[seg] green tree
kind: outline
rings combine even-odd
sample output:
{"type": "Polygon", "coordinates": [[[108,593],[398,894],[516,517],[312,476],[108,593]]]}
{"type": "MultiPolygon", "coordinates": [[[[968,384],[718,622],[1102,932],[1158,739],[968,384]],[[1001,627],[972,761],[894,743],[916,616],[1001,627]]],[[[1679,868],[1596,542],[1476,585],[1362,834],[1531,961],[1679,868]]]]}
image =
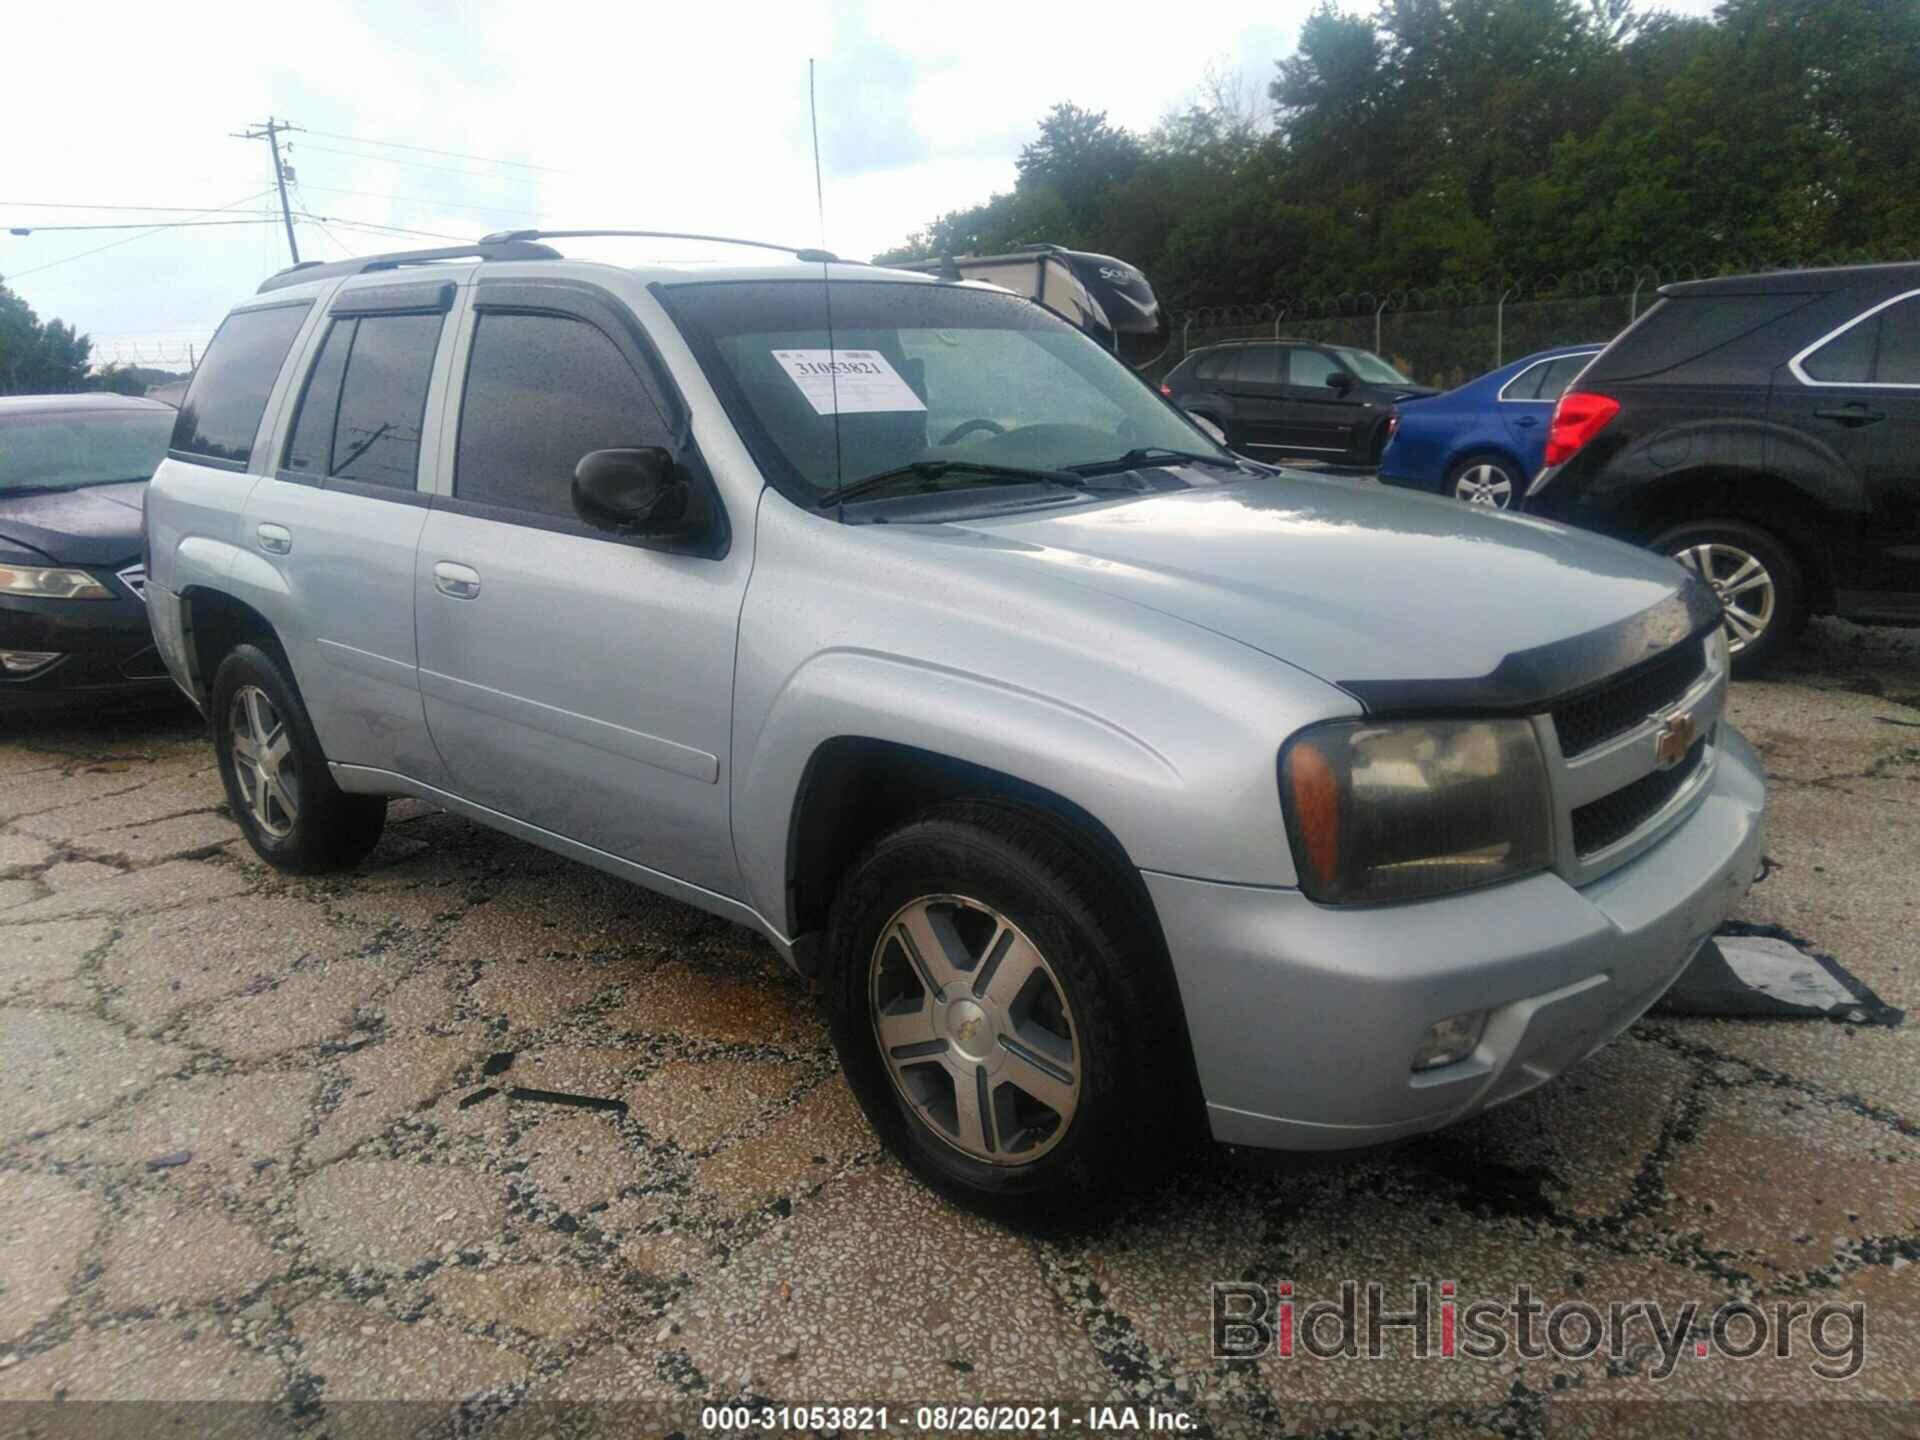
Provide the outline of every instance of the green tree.
{"type": "Polygon", "coordinates": [[[0,280],[0,394],[63,393],[87,389],[91,341],[65,322],[54,320],[43,324],[31,307],[0,280]]]}
{"type": "Polygon", "coordinates": [[[939,217],[882,260],[990,251],[1042,240],[1116,254],[1142,267],[1171,308],[1351,294],[1521,277],[1544,283],[1602,267],[1735,265],[1873,255],[1891,259],[1920,250],[1920,5],[1911,0],[1725,0],[1714,22],[1633,9],[1626,0],[1381,0],[1372,16],[1351,15],[1326,2],[1305,21],[1295,53],[1277,64],[1264,113],[1213,73],[1144,137],[1070,103],[1054,105],[1021,155],[1014,189],[939,217]]]}

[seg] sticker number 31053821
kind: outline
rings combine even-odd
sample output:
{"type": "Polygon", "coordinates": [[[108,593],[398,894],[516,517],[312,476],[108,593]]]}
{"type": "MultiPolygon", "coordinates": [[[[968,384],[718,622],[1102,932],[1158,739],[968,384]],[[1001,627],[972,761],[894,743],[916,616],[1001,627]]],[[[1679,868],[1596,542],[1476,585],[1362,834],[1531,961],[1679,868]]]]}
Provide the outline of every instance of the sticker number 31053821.
{"type": "Polygon", "coordinates": [[[843,414],[924,411],[925,405],[882,353],[874,350],[791,349],[771,351],[774,360],[790,376],[818,415],[828,415],[837,412],[843,414]]]}

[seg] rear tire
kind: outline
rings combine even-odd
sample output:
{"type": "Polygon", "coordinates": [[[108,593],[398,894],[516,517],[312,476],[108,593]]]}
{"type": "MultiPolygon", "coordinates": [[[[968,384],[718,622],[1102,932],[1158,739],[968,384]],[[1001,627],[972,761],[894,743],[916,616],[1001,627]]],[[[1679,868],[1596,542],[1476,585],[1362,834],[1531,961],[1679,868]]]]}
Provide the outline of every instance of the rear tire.
{"type": "Polygon", "coordinates": [[[335,784],[302,700],[281,659],[252,644],[241,644],[228,654],[216,671],[211,692],[212,729],[218,763],[233,815],[251,846],[265,862],[286,873],[307,874],[350,868],[370,852],[380,837],[386,814],[386,797],[348,794],[335,784]]]}
{"type": "Polygon", "coordinates": [[[1461,502],[1501,510],[1514,509],[1524,492],[1524,482],[1509,462],[1493,455],[1480,454],[1469,456],[1458,462],[1449,471],[1443,487],[1444,493],[1461,502]]]}
{"type": "Polygon", "coordinates": [[[1788,548],[1767,531],[1742,520],[1711,518],[1682,524],[1657,536],[1650,545],[1708,581],[1724,606],[1732,674],[1745,679],[1762,672],[1799,633],[1807,618],[1804,574],[1788,548]]]}
{"type": "Polygon", "coordinates": [[[880,839],[848,872],[833,907],[825,964],[830,1028],[850,1086],[881,1140],[926,1183],[962,1204],[1003,1221],[1041,1227],[1086,1223],[1126,1190],[1157,1175],[1166,1156],[1192,1133],[1192,1066],[1182,1009],[1155,927],[1108,857],[1066,822],[1040,811],[982,799],[939,806],[880,839]]]}

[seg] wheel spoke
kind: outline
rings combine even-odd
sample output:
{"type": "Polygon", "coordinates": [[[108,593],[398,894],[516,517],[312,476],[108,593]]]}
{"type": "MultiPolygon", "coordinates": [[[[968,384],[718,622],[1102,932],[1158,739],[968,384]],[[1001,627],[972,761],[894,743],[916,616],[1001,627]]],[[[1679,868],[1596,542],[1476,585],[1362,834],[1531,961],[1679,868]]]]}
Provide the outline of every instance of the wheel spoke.
{"type": "Polygon", "coordinates": [[[1743,562],[1736,567],[1735,571],[1722,582],[1729,592],[1742,585],[1742,583],[1756,576],[1764,577],[1765,572],[1757,559],[1750,555],[1744,557],[1743,562]]]}
{"type": "Polygon", "coordinates": [[[1003,1012],[1008,1012],[1042,962],[1038,952],[1012,927],[1003,923],[990,942],[973,983],[974,995],[1003,1012]]]}
{"type": "Polygon", "coordinates": [[[961,979],[969,968],[969,959],[948,918],[934,912],[930,906],[922,904],[913,907],[900,917],[897,935],[930,991],[940,992],[961,979]]]}
{"type": "Polygon", "coordinates": [[[251,736],[235,728],[231,734],[231,745],[234,756],[247,765],[257,767],[260,759],[260,753],[251,736]]]}
{"type": "Polygon", "coordinates": [[[1772,579],[1764,570],[1756,567],[1757,571],[1738,584],[1728,582],[1723,592],[1728,599],[1751,591],[1771,589],[1772,579]]]}
{"type": "Polygon", "coordinates": [[[250,801],[255,819],[264,828],[272,829],[270,785],[265,772],[256,768],[250,801]]]}
{"type": "Polygon", "coordinates": [[[242,693],[249,736],[257,748],[264,748],[267,742],[270,729],[265,713],[265,698],[259,690],[250,687],[242,693]]]}
{"type": "Polygon", "coordinates": [[[990,1106],[983,1106],[986,1071],[980,1067],[962,1064],[951,1068],[955,1092],[957,1139],[963,1146],[977,1153],[991,1153],[997,1149],[990,1106]]]}
{"type": "Polygon", "coordinates": [[[1001,1078],[1062,1117],[1070,1115],[1074,1102],[1074,1085],[1071,1071],[1016,1039],[1003,1038],[1002,1044],[1008,1055],[1001,1071],[1001,1078]]]}
{"type": "Polygon", "coordinates": [[[1760,633],[1761,626],[1739,609],[1729,606],[1723,611],[1725,622],[1739,643],[1751,643],[1760,633]]]}
{"type": "Polygon", "coordinates": [[[292,742],[287,728],[283,723],[275,729],[260,750],[261,760],[275,773],[283,766],[291,752],[292,742]]]}
{"type": "Polygon", "coordinates": [[[938,1052],[920,1047],[937,1044],[943,1052],[947,1043],[937,1035],[934,1022],[934,1009],[930,996],[923,994],[918,1005],[910,1009],[889,1009],[876,1014],[876,1024],[882,1044],[887,1051],[899,1058],[913,1058],[938,1052]]]}

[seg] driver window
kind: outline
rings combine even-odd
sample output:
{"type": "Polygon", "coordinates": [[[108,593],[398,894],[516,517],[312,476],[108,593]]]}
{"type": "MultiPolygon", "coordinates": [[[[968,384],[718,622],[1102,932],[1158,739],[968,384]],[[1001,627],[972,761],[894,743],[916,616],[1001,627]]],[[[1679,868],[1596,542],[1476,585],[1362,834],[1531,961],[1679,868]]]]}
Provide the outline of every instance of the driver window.
{"type": "Polygon", "coordinates": [[[1293,349],[1288,352],[1288,383],[1297,386],[1326,387],[1329,377],[1343,370],[1332,357],[1320,351],[1305,349],[1293,349]]]}

